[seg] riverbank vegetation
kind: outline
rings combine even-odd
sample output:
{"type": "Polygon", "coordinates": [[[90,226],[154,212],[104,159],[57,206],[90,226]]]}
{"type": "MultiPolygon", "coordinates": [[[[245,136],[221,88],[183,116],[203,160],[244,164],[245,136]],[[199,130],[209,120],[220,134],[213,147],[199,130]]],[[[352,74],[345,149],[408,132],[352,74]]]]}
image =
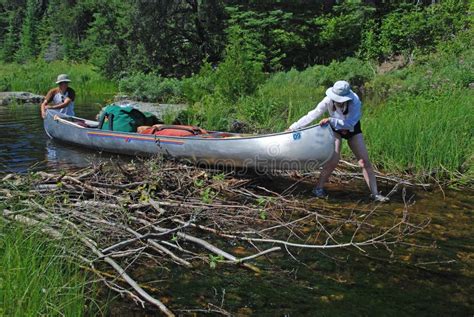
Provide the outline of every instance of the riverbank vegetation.
{"type": "Polygon", "coordinates": [[[5,316],[82,316],[88,311],[87,306],[90,302],[87,295],[86,277],[83,272],[67,252],[69,248],[65,246],[60,246],[42,233],[39,227],[27,228],[23,226],[13,226],[1,219],[0,224],[0,315],[5,316]]]}
{"type": "Polygon", "coordinates": [[[0,63],[0,91],[26,91],[42,95],[46,94],[48,90],[56,86],[55,81],[58,74],[67,73],[73,80],[71,86],[75,89],[79,103],[83,100],[89,100],[92,98],[107,98],[112,99],[117,91],[117,86],[116,82],[106,78],[98,72],[94,67],[89,64],[63,61],[58,61],[46,62],[41,59],[24,63],[0,63]]]}

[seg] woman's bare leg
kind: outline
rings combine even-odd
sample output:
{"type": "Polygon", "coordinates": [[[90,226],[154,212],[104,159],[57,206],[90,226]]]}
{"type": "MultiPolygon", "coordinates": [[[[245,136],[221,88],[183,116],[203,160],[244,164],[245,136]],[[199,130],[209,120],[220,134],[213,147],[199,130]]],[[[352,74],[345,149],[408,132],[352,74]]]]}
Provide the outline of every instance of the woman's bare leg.
{"type": "Polygon", "coordinates": [[[325,184],[334,170],[337,166],[340,159],[341,147],[342,143],[341,138],[338,134],[334,134],[335,138],[335,151],[332,157],[324,166],[321,172],[317,188],[323,188],[325,184]]]}
{"type": "Polygon", "coordinates": [[[360,167],[362,167],[363,173],[364,178],[370,190],[373,195],[377,195],[378,191],[376,179],[374,171],[371,163],[369,159],[368,153],[363,136],[362,134],[357,134],[348,140],[348,143],[352,151],[356,157],[358,161],[360,167]]]}

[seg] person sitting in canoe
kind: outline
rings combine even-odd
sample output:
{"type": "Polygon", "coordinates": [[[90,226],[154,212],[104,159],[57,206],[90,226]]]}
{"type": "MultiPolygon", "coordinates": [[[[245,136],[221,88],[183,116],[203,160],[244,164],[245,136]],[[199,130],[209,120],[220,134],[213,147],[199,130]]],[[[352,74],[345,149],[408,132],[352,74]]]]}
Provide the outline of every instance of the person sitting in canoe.
{"type": "Polygon", "coordinates": [[[47,109],[53,109],[67,115],[71,116],[75,115],[74,111],[74,107],[75,91],[69,87],[70,80],[67,74],[60,74],[57,78],[56,84],[58,84],[58,87],[51,89],[47,94],[41,106],[41,114],[43,118],[45,118],[47,109]]]}
{"type": "Polygon", "coordinates": [[[326,198],[327,194],[323,187],[338,164],[340,158],[342,143],[342,139],[346,139],[359,164],[363,171],[363,175],[371,193],[370,198],[376,201],[385,202],[390,200],[378,192],[375,174],[369,158],[367,150],[362,133],[360,121],[362,104],[357,94],[352,91],[348,82],[344,81],[338,81],[326,91],[326,96],[316,107],[316,108],[291,125],[288,130],[296,130],[308,125],[326,112],[329,112],[329,118],[320,119],[319,125],[324,125],[329,124],[334,132],[335,140],[335,152],[330,160],[326,163],[321,172],[319,182],[312,192],[317,198],[326,198]]]}

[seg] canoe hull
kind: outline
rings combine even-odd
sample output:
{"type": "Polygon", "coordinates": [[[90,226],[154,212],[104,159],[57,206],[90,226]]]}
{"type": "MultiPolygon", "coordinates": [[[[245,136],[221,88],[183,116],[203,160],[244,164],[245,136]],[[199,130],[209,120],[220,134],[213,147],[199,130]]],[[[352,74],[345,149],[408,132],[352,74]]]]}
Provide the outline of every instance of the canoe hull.
{"type": "Polygon", "coordinates": [[[163,155],[200,164],[217,167],[221,166],[265,170],[271,169],[280,170],[314,170],[330,159],[334,151],[334,138],[332,130],[328,127],[314,126],[293,132],[288,132],[248,137],[214,138],[186,137],[169,137],[109,131],[83,127],[66,120],[68,118],[49,112],[44,122],[45,131],[51,138],[96,150],[129,155],[163,155]]]}

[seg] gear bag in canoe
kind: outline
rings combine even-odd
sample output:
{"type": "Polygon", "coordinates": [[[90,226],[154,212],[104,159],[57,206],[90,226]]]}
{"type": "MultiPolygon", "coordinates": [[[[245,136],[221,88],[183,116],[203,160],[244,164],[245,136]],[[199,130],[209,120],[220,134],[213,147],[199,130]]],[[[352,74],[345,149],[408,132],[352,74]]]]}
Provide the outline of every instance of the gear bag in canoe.
{"type": "Polygon", "coordinates": [[[104,130],[127,132],[137,132],[137,127],[146,125],[150,126],[159,123],[161,123],[156,116],[150,113],[141,111],[131,106],[121,106],[113,104],[105,107],[99,116],[99,129],[104,130]]]}

